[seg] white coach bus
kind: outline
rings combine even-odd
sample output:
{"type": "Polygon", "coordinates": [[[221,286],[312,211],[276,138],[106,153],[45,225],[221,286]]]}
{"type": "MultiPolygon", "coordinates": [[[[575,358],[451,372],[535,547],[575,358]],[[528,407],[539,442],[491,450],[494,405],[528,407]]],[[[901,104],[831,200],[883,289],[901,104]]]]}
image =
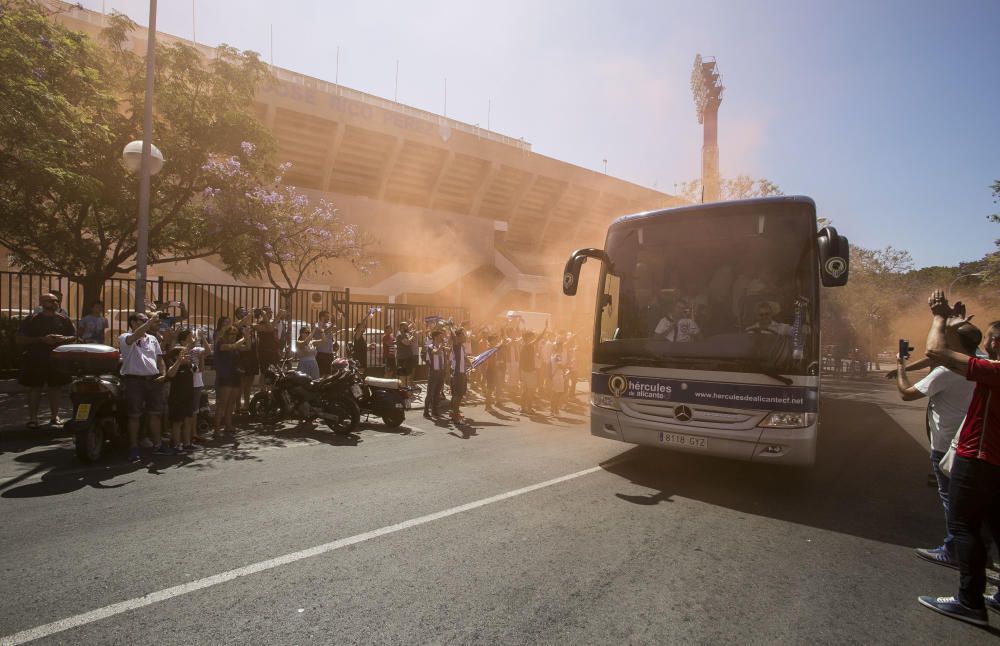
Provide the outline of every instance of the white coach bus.
{"type": "Polygon", "coordinates": [[[621,217],[610,225],[604,249],[577,249],[566,263],[563,288],[565,295],[576,295],[581,267],[589,258],[601,261],[594,334],[591,413],[591,434],[624,442],[751,461],[801,466],[814,464],[819,427],[820,321],[819,286],[838,287],[848,282],[849,242],[829,226],[817,231],[815,204],[809,197],[789,196],[688,206],[621,217]]]}

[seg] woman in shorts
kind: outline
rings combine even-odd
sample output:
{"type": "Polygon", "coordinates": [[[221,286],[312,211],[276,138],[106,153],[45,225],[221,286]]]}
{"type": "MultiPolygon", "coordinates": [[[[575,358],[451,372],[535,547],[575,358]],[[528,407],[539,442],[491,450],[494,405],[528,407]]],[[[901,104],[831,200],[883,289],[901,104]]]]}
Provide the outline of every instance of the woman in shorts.
{"type": "Polygon", "coordinates": [[[167,376],[170,386],[167,404],[171,432],[171,454],[180,455],[198,449],[193,443],[191,421],[195,412],[194,401],[194,372],[192,368],[192,348],[195,340],[189,328],[178,330],[175,339],[175,346],[167,353],[166,362],[168,367],[167,376]]]}
{"type": "Polygon", "coordinates": [[[235,432],[232,420],[233,412],[239,400],[241,383],[238,367],[240,353],[246,346],[245,339],[239,335],[239,327],[232,325],[230,317],[221,317],[217,323],[214,350],[216,377],[215,381],[216,393],[216,410],[213,428],[215,435],[219,433],[220,426],[224,425],[225,432],[231,434],[235,432]]]}

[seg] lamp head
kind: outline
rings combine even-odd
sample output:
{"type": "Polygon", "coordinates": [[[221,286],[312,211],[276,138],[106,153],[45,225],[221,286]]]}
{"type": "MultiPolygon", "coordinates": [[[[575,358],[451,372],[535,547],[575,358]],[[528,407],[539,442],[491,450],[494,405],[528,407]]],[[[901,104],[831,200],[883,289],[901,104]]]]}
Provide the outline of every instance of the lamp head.
{"type": "MultiPolygon", "coordinates": [[[[131,172],[139,172],[141,165],[143,141],[137,140],[127,144],[123,150],[122,157],[124,166],[131,172]]],[[[155,145],[151,145],[151,162],[150,171],[151,175],[157,174],[162,168],[165,160],[161,152],[155,145]]]]}

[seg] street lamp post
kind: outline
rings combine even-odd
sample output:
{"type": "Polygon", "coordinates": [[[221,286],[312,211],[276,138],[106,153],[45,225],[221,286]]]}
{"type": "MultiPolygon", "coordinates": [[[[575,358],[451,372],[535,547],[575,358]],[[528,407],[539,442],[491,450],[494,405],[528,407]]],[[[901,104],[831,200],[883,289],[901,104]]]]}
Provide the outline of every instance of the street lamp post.
{"type": "Polygon", "coordinates": [[[987,272],[983,271],[961,275],[955,278],[950,284],[947,291],[948,296],[953,296],[953,289],[955,285],[959,280],[970,277],[981,277],[985,276],[987,272]]]}
{"type": "Polygon", "coordinates": [[[148,254],[150,187],[152,171],[152,154],[153,98],[155,66],[155,47],[157,0],[150,0],[147,43],[145,95],[143,125],[143,134],[140,171],[139,209],[137,231],[135,298],[135,311],[144,311],[148,254]]]}
{"type": "Polygon", "coordinates": [[[878,358],[878,353],[874,344],[874,329],[876,321],[880,319],[879,308],[878,306],[874,306],[868,313],[869,325],[869,343],[870,365],[873,365],[875,370],[880,370],[880,366],[878,358]]]}

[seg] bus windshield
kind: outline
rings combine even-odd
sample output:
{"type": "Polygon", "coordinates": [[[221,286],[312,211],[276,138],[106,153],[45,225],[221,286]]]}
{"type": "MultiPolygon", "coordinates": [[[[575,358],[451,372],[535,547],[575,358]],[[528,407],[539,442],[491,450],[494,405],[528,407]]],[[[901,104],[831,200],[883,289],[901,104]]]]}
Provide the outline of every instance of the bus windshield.
{"type": "Polygon", "coordinates": [[[606,247],[612,265],[602,271],[599,293],[595,362],[613,365],[648,365],[694,369],[787,374],[815,374],[818,346],[815,330],[818,313],[818,278],[815,246],[816,226],[812,207],[797,202],[709,207],[690,212],[635,218],[611,226],[606,247]]]}

